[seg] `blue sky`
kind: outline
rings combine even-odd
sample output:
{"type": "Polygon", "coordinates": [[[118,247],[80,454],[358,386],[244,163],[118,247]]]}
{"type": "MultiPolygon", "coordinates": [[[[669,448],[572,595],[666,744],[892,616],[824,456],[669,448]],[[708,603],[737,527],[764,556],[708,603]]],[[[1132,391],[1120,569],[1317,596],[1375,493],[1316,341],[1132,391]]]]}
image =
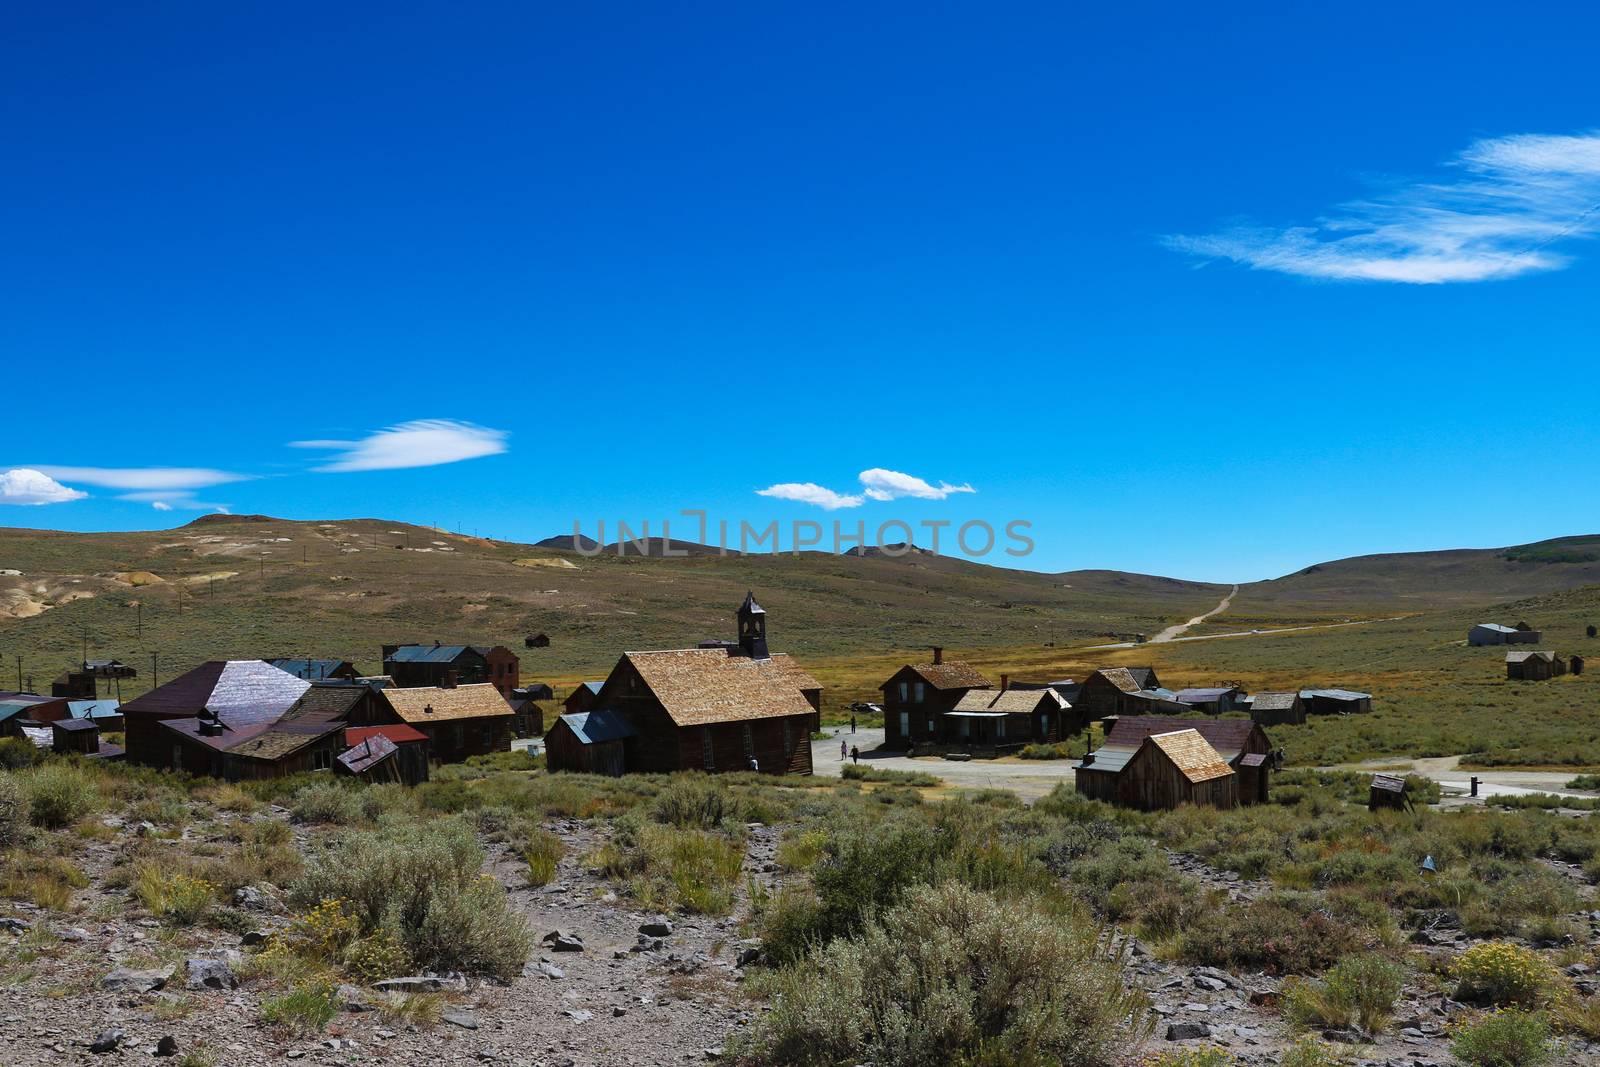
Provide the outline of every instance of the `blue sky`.
{"type": "Polygon", "coordinates": [[[13,395],[0,465],[0,524],[87,530],[169,527],[212,507],[301,518],[382,516],[531,540],[602,520],[658,523],[688,507],[736,522],[1030,521],[1034,570],[1111,567],[1217,580],[1270,577],[1322,559],[1375,551],[1504,544],[1600,529],[1600,504],[1587,487],[1600,434],[1594,395],[1600,276],[1600,107],[1592,71],[1600,18],[1589,6],[1234,6],[1121,5],[1085,14],[1061,5],[577,5],[48,5],[12,12],[1,48],[0,345],[13,395]]]}

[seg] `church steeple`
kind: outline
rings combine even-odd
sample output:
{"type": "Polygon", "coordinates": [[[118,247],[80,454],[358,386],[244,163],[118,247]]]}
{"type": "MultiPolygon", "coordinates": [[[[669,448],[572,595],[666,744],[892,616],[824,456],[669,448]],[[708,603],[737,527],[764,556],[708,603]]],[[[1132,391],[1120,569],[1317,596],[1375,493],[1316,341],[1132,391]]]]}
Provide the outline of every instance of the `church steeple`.
{"type": "Polygon", "coordinates": [[[736,613],[739,646],[743,655],[758,660],[770,658],[766,640],[766,612],[754,601],[753,592],[747,592],[747,596],[736,613]]]}

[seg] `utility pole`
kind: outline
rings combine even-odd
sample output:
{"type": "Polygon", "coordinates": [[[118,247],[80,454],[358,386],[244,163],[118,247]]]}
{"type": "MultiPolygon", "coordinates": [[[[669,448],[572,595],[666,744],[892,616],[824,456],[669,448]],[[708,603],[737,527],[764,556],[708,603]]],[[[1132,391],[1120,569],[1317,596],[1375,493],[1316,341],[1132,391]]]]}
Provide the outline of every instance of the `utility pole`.
{"type": "Polygon", "coordinates": [[[143,633],[142,630],[142,601],[135,601],[136,613],[136,620],[138,639],[142,642],[143,633]]]}
{"type": "Polygon", "coordinates": [[[151,651],[152,665],[152,689],[159,688],[158,670],[157,663],[158,665],[157,652],[151,651]]]}
{"type": "Polygon", "coordinates": [[[19,653],[16,658],[17,659],[18,681],[18,692],[24,691],[23,684],[23,674],[22,657],[19,653]]]}
{"type": "Polygon", "coordinates": [[[214,602],[215,596],[215,585],[216,579],[212,577],[209,581],[209,587],[208,591],[211,600],[214,602]]]}

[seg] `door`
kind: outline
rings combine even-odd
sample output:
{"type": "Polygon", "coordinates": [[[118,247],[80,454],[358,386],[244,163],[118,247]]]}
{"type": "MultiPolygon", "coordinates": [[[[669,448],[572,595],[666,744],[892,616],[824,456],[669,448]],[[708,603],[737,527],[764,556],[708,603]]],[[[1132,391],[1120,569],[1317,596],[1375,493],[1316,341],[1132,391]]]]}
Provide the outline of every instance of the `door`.
{"type": "Polygon", "coordinates": [[[910,718],[908,710],[899,712],[899,731],[903,740],[909,744],[910,740],[910,728],[909,726],[910,718]]]}

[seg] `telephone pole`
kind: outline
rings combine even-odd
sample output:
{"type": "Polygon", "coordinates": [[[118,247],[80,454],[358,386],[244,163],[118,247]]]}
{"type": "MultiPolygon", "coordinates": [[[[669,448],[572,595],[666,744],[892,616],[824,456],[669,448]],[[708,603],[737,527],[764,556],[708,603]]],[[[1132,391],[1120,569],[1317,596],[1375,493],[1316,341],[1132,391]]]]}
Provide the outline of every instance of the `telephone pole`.
{"type": "Polygon", "coordinates": [[[159,683],[157,665],[158,661],[156,651],[151,651],[152,665],[152,689],[159,688],[159,683]]]}

